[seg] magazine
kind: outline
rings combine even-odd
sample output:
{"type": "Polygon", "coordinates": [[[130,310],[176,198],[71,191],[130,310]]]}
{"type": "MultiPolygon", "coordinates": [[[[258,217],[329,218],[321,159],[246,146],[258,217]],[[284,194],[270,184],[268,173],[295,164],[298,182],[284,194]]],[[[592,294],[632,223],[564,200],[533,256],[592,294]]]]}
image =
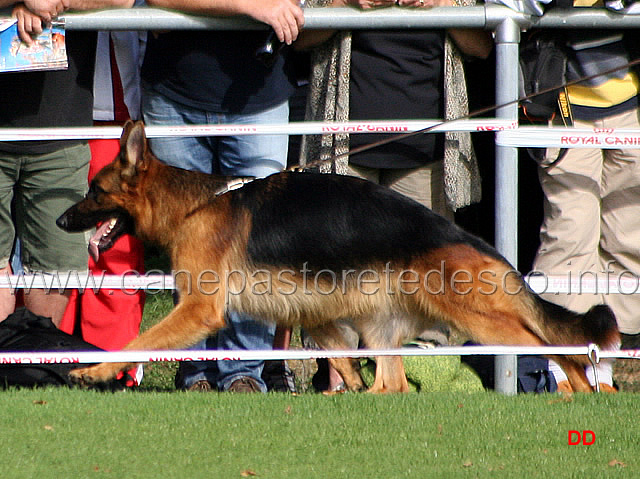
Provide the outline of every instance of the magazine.
{"type": "Polygon", "coordinates": [[[16,18],[0,18],[0,72],[7,72],[41,70],[59,70],[68,68],[66,49],[64,24],[54,23],[45,27],[42,33],[35,38],[33,44],[29,46],[19,38],[16,18]]]}

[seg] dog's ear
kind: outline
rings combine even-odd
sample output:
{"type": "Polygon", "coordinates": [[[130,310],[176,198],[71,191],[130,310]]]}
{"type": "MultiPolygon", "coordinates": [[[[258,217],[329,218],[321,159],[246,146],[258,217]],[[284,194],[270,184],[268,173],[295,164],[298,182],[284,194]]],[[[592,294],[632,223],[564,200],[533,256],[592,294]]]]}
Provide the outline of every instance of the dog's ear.
{"type": "Polygon", "coordinates": [[[139,121],[134,123],[130,120],[126,122],[120,141],[121,151],[121,160],[124,164],[121,173],[122,177],[133,178],[137,172],[146,170],[148,166],[148,146],[143,122],[139,121]]]}
{"type": "Polygon", "coordinates": [[[124,148],[126,144],[126,142],[135,124],[132,120],[128,119],[124,125],[120,140],[120,148],[124,148]]]}

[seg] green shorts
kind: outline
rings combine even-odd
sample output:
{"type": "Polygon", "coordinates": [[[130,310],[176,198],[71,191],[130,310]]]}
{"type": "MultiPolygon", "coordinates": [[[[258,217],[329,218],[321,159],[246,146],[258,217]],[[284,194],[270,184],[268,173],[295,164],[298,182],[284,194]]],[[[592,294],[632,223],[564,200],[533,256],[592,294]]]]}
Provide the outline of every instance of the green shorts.
{"type": "Polygon", "coordinates": [[[27,155],[0,153],[0,268],[6,267],[9,262],[16,235],[20,238],[22,265],[26,272],[49,272],[86,271],[88,267],[87,233],[66,233],[56,226],[55,221],[66,209],[84,197],[88,188],[88,172],[90,156],[89,146],[85,144],[68,147],[55,152],[41,155],[27,155]]]}

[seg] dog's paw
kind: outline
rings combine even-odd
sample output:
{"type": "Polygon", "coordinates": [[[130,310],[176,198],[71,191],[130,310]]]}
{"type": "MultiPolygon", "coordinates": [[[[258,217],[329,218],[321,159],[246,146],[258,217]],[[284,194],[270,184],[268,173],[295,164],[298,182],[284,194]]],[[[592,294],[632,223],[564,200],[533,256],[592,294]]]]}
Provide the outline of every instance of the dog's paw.
{"type": "Polygon", "coordinates": [[[114,371],[108,364],[100,364],[100,365],[76,369],[72,370],[68,375],[73,383],[85,386],[106,382],[112,379],[116,374],[118,370],[114,371]]]}

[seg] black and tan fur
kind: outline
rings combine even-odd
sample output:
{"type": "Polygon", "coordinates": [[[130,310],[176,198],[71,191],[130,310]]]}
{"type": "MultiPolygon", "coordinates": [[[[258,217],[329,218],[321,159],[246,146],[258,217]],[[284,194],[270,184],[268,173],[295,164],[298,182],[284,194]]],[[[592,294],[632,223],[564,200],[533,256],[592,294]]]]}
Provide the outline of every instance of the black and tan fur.
{"type": "MultiPolygon", "coordinates": [[[[223,327],[226,307],[286,326],[302,325],[324,349],[342,349],[346,347],[334,320],[351,318],[368,348],[396,348],[425,329],[436,319],[444,320],[482,344],[521,345],[574,345],[594,342],[605,348],[619,341],[615,318],[607,306],[598,306],[585,314],[577,314],[547,302],[527,289],[522,279],[493,248],[415,202],[380,186],[351,177],[305,173],[282,173],[248,183],[244,187],[218,195],[229,179],[171,168],[158,161],[149,151],[142,123],[125,125],[119,156],[95,176],[86,198],[65,212],[57,222],[66,231],[86,230],[101,221],[118,218],[110,234],[102,239],[100,249],[107,249],[114,238],[126,231],[164,247],[170,255],[173,270],[185,272],[176,276],[180,300],[174,310],[162,321],[128,345],[127,350],[184,349],[223,327]],[[205,282],[195,285],[200,274],[205,282]]],[[[400,357],[379,357],[372,392],[396,392],[408,389],[400,357]]],[[[591,391],[583,370],[587,357],[556,357],[576,391],[591,391]]],[[[105,363],[72,372],[75,379],[84,382],[104,382],[131,365],[105,363]]],[[[333,359],[333,363],[352,391],[365,387],[356,368],[350,359],[333,359]]]]}

